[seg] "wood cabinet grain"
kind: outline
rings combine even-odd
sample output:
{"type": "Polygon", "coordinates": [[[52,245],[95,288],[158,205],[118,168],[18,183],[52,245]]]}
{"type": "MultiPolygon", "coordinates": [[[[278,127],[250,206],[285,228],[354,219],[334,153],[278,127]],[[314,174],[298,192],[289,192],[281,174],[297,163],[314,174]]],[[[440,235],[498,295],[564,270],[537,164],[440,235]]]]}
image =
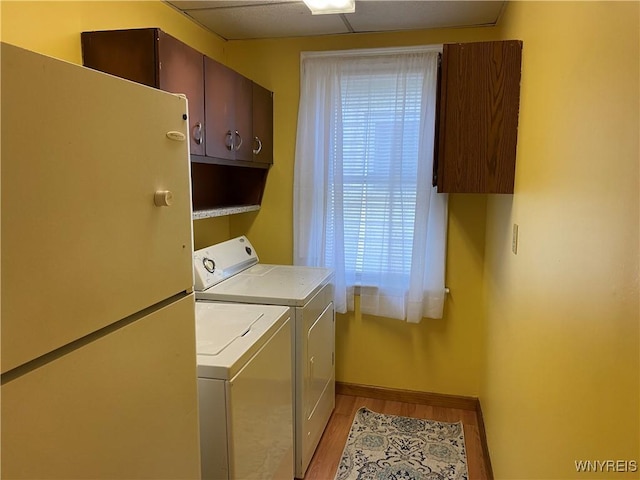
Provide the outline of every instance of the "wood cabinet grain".
{"type": "Polygon", "coordinates": [[[434,159],[434,184],[440,192],[463,193],[513,193],[514,184],[521,69],[522,42],[518,40],[451,44],[444,44],[439,78],[436,126],[436,149],[434,159]]]}

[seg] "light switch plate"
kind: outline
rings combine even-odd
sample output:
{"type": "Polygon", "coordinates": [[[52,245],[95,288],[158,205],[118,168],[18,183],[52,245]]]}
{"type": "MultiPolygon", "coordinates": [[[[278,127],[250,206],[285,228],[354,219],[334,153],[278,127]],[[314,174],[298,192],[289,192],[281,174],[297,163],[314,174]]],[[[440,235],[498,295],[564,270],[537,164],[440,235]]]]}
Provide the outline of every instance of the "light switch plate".
{"type": "Polygon", "coordinates": [[[513,254],[517,254],[518,246],[518,234],[519,228],[518,224],[513,224],[512,245],[512,250],[513,254]]]}

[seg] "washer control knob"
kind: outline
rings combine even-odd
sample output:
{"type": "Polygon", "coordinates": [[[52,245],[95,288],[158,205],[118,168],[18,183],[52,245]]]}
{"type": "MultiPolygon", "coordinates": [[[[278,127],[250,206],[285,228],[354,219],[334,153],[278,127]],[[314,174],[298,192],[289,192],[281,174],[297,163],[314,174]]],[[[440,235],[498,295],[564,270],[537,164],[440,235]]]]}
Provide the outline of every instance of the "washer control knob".
{"type": "Polygon", "coordinates": [[[160,191],[156,191],[154,197],[154,201],[155,205],[159,207],[166,206],[170,206],[173,202],[173,195],[171,191],[165,190],[160,191]]]}
{"type": "Polygon", "coordinates": [[[212,259],[204,257],[202,261],[204,268],[210,273],[214,273],[215,269],[215,263],[212,259]]]}

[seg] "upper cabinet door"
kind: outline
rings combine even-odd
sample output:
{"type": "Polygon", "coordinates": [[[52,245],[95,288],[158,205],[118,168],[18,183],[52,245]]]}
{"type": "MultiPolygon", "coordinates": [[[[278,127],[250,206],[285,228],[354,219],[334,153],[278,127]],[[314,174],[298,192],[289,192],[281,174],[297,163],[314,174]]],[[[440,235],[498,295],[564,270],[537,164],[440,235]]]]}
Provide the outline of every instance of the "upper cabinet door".
{"type": "Polygon", "coordinates": [[[207,122],[206,141],[207,145],[206,156],[232,160],[239,160],[252,161],[252,82],[229,68],[209,58],[205,58],[205,113],[207,122]]]}
{"type": "Polygon", "coordinates": [[[236,142],[235,144],[236,160],[253,161],[253,117],[252,113],[253,105],[252,89],[253,82],[249,79],[237,73],[234,83],[235,87],[235,120],[236,142]]]}
{"type": "Polygon", "coordinates": [[[438,134],[434,173],[434,182],[440,192],[477,193],[513,193],[514,186],[516,149],[520,88],[522,41],[498,41],[490,42],[455,44],[445,44],[443,49],[439,90],[437,130],[438,134]]]}
{"type": "Polygon", "coordinates": [[[234,82],[237,74],[225,66],[205,56],[204,64],[205,68],[205,112],[207,125],[206,134],[206,156],[231,160],[235,159],[235,132],[234,128],[235,118],[235,86],[234,82]]]}
{"type": "Polygon", "coordinates": [[[172,37],[160,31],[158,37],[158,61],[159,88],[165,91],[187,95],[188,102],[190,137],[190,154],[205,155],[204,112],[204,55],[172,37]]]}
{"type": "Polygon", "coordinates": [[[273,96],[272,92],[253,82],[253,161],[269,164],[273,164],[273,96]]]}

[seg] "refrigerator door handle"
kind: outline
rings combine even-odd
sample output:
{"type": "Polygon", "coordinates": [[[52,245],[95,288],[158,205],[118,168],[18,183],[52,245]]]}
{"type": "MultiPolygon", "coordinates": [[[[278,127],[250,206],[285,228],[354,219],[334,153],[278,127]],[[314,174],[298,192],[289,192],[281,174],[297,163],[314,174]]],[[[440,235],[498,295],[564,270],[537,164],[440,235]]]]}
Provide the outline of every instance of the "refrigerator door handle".
{"type": "Polygon", "coordinates": [[[154,197],[154,201],[155,205],[159,207],[166,206],[170,206],[173,202],[173,195],[171,191],[165,190],[160,191],[156,191],[154,197]]]}
{"type": "Polygon", "coordinates": [[[178,131],[170,131],[166,133],[166,135],[169,139],[177,141],[185,141],[187,136],[183,133],[178,131]]]}

